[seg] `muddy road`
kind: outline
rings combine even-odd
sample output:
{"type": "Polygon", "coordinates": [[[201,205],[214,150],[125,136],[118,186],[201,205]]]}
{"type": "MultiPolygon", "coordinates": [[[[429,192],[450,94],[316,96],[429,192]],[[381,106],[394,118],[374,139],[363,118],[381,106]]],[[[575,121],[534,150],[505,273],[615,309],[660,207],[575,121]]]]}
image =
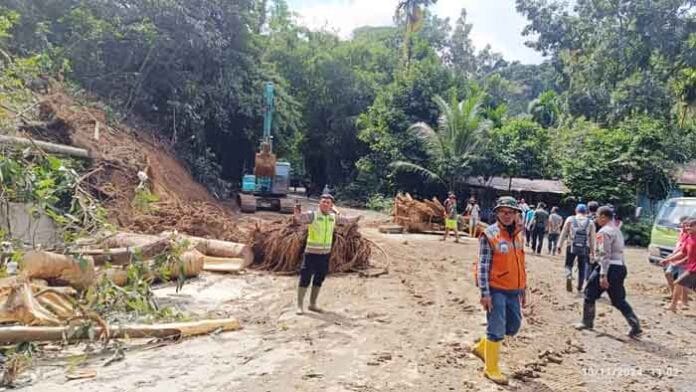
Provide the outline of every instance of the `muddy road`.
{"type": "MultiPolygon", "coordinates": [[[[627,327],[620,314],[604,299],[599,302],[595,332],[577,332],[570,325],[580,319],[581,297],[566,291],[561,257],[528,256],[527,263],[531,299],[520,335],[504,344],[501,364],[508,375],[516,374],[509,387],[498,387],[482,377],[482,362],[468,353],[468,344],[483,334],[485,317],[478,304],[478,292],[473,283],[472,266],[477,250],[474,239],[443,243],[433,235],[382,235],[368,223],[362,232],[387,252],[391,262],[388,274],[368,279],[355,274],[328,277],[319,300],[328,313],[297,316],[294,312],[296,278],[249,272],[238,276],[206,274],[186,284],[178,295],[170,285],[156,289],[163,303],[175,304],[203,316],[233,316],[241,320],[244,330],[163,344],[133,343],[126,348],[124,360],[103,366],[111,354],[93,355],[77,364],[66,353],[53,360],[42,360],[31,372],[32,382],[25,389],[31,391],[366,391],[597,391],[693,391],[696,380],[693,365],[696,358],[696,312],[692,310],[676,315],[661,309],[665,303],[661,270],[647,263],[645,250],[629,250],[628,299],[644,323],[645,335],[640,342],[624,338],[627,327]],[[96,370],[96,378],[67,381],[66,368],[72,366],[96,370]]],[[[379,251],[375,251],[375,262],[384,262],[379,251]]]]}

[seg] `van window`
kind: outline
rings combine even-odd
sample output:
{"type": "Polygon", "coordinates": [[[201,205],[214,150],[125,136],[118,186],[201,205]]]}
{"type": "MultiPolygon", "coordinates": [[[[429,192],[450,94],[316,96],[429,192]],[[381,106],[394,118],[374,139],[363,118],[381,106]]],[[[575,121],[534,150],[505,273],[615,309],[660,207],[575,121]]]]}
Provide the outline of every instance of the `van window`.
{"type": "Polygon", "coordinates": [[[659,214],[657,221],[656,220],[657,225],[667,227],[678,228],[679,224],[679,219],[683,216],[696,217],[696,200],[671,200],[664,205],[659,214]]]}

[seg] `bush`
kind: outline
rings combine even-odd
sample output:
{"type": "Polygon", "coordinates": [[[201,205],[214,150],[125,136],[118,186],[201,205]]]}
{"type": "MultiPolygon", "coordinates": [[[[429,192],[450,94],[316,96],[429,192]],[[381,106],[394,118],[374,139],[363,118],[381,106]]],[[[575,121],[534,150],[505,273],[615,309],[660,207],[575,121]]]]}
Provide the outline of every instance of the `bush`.
{"type": "Polygon", "coordinates": [[[626,245],[645,247],[649,246],[651,234],[651,222],[644,220],[640,221],[630,222],[624,222],[622,229],[626,245]]]}
{"type": "Polygon", "coordinates": [[[393,199],[384,196],[380,194],[374,194],[368,198],[366,205],[368,209],[380,212],[387,214],[391,214],[393,207],[393,199]]]}

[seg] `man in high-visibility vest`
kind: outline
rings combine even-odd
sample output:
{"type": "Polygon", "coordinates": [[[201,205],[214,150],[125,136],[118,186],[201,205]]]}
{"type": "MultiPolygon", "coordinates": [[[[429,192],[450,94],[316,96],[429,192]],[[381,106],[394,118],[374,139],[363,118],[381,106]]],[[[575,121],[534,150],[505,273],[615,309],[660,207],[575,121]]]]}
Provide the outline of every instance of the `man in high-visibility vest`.
{"type": "Polygon", "coordinates": [[[345,225],[358,222],[361,217],[350,219],[337,214],[334,205],[334,198],[329,194],[323,194],[320,198],[318,211],[302,213],[297,205],[294,212],[294,223],[308,224],[308,235],[304,255],[304,259],[300,271],[300,276],[297,294],[297,315],[304,314],[304,298],[311,281],[312,285],[310,296],[310,303],[308,309],[315,312],[323,312],[317,305],[317,300],[323,282],[329,270],[329,263],[333,241],[335,225],[345,225]]]}
{"type": "Polygon", "coordinates": [[[507,377],[502,374],[499,367],[499,351],[501,342],[506,335],[513,336],[517,333],[521,325],[522,317],[521,307],[526,305],[526,277],[523,228],[521,215],[522,211],[514,197],[500,197],[494,209],[497,222],[486,229],[479,241],[479,252],[476,270],[477,285],[481,292],[480,302],[487,314],[487,334],[472,347],[472,353],[484,361],[484,375],[496,383],[504,385],[508,383],[507,377]]]}

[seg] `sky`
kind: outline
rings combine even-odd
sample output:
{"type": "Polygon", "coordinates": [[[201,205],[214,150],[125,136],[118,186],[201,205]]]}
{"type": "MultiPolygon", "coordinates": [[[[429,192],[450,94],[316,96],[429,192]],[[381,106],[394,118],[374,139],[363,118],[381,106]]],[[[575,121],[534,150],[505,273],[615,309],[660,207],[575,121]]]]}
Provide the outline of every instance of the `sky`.
{"type": "MultiPolygon", "coordinates": [[[[477,50],[484,48],[486,44],[490,44],[494,51],[501,52],[507,61],[517,60],[523,63],[537,64],[543,61],[543,56],[524,45],[525,38],[521,34],[527,20],[515,10],[514,0],[439,0],[430,9],[441,18],[449,17],[452,24],[456,21],[462,8],[466,8],[468,22],[473,24],[471,38],[477,50]]],[[[343,38],[349,38],[354,28],[362,26],[378,26],[391,25],[397,0],[288,0],[291,9],[300,15],[300,22],[311,29],[326,26],[338,31],[343,38]]]]}

